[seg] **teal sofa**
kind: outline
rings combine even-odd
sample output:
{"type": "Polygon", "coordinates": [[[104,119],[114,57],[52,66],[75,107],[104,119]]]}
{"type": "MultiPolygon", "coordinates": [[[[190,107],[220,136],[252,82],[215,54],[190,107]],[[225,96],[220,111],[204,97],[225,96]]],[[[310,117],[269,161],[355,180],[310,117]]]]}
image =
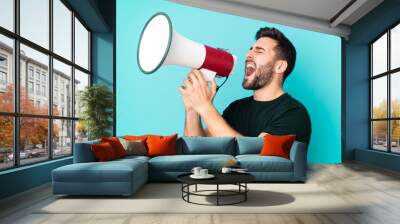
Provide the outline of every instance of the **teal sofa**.
{"type": "Polygon", "coordinates": [[[96,162],[89,145],[100,142],[94,141],[75,144],[75,149],[73,159],[74,163],[52,170],[52,185],[54,194],[81,195],[132,195],[142,186],[148,182],[176,181],[178,175],[189,172],[194,167],[199,166],[208,169],[212,172],[218,172],[230,160],[236,160],[241,168],[246,168],[260,182],[305,182],[307,162],[306,156],[307,148],[306,144],[295,141],[291,148],[290,159],[273,156],[258,156],[263,144],[263,139],[255,137],[241,137],[237,138],[225,137],[183,137],[178,139],[176,145],[177,155],[152,157],[140,156],[128,156],[121,159],[104,162],[96,162]]]}

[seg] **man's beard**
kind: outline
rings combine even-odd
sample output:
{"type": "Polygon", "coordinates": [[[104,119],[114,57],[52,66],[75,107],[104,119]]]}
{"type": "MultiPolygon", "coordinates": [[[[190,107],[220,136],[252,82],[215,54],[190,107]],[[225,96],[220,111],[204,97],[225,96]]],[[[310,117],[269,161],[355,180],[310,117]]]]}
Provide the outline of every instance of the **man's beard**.
{"type": "Polygon", "coordinates": [[[270,84],[272,80],[272,63],[268,63],[268,64],[261,66],[255,71],[255,76],[251,82],[247,81],[245,77],[242,83],[242,85],[244,89],[253,90],[257,90],[265,86],[270,84]]]}

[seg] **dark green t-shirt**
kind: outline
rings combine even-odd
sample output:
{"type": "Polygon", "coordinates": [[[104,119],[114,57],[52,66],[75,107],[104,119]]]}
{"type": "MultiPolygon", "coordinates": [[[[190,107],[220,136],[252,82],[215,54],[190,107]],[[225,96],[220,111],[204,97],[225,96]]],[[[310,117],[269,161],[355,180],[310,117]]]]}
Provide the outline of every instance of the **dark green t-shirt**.
{"type": "Polygon", "coordinates": [[[309,143],[311,134],[311,123],[309,115],[305,107],[298,101],[286,93],[275,99],[270,101],[255,101],[252,96],[237,100],[230,104],[224,111],[222,116],[230,126],[243,135],[256,137],[263,132],[275,135],[295,134],[297,142],[298,141],[309,143]]]}

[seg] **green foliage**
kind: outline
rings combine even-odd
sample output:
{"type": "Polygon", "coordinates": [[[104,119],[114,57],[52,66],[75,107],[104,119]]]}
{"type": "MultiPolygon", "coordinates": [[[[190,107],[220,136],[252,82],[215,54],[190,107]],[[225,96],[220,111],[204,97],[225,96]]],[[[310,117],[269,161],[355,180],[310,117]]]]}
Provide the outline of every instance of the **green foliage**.
{"type": "Polygon", "coordinates": [[[82,117],[87,126],[89,134],[89,139],[95,139],[108,136],[112,136],[110,130],[112,127],[113,103],[113,95],[109,88],[104,85],[100,84],[96,84],[85,88],[80,94],[80,106],[83,110],[82,117]]]}

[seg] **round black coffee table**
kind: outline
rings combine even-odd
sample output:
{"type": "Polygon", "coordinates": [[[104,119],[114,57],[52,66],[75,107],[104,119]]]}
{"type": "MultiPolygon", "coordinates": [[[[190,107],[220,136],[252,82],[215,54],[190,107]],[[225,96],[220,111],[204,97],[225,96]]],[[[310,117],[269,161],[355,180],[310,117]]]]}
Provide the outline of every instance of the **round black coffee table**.
{"type": "Polygon", "coordinates": [[[181,189],[182,193],[182,199],[187,202],[190,203],[202,205],[217,205],[217,206],[238,204],[247,200],[247,193],[249,190],[246,184],[255,180],[255,178],[253,175],[246,173],[230,173],[226,174],[218,173],[213,174],[215,177],[211,179],[194,179],[190,177],[191,173],[186,174],[178,175],[177,180],[183,184],[181,189]],[[197,203],[189,200],[191,195],[197,196],[212,197],[216,197],[216,204],[207,204],[197,203]],[[232,196],[241,196],[240,200],[229,203],[220,203],[221,197],[229,197],[232,196]],[[198,190],[196,185],[216,185],[216,190],[198,190]],[[226,190],[220,189],[220,185],[234,185],[238,186],[238,190],[226,190]],[[195,191],[190,191],[190,186],[195,185],[195,191]],[[204,193],[215,192],[215,194],[206,194],[204,193]]]}

